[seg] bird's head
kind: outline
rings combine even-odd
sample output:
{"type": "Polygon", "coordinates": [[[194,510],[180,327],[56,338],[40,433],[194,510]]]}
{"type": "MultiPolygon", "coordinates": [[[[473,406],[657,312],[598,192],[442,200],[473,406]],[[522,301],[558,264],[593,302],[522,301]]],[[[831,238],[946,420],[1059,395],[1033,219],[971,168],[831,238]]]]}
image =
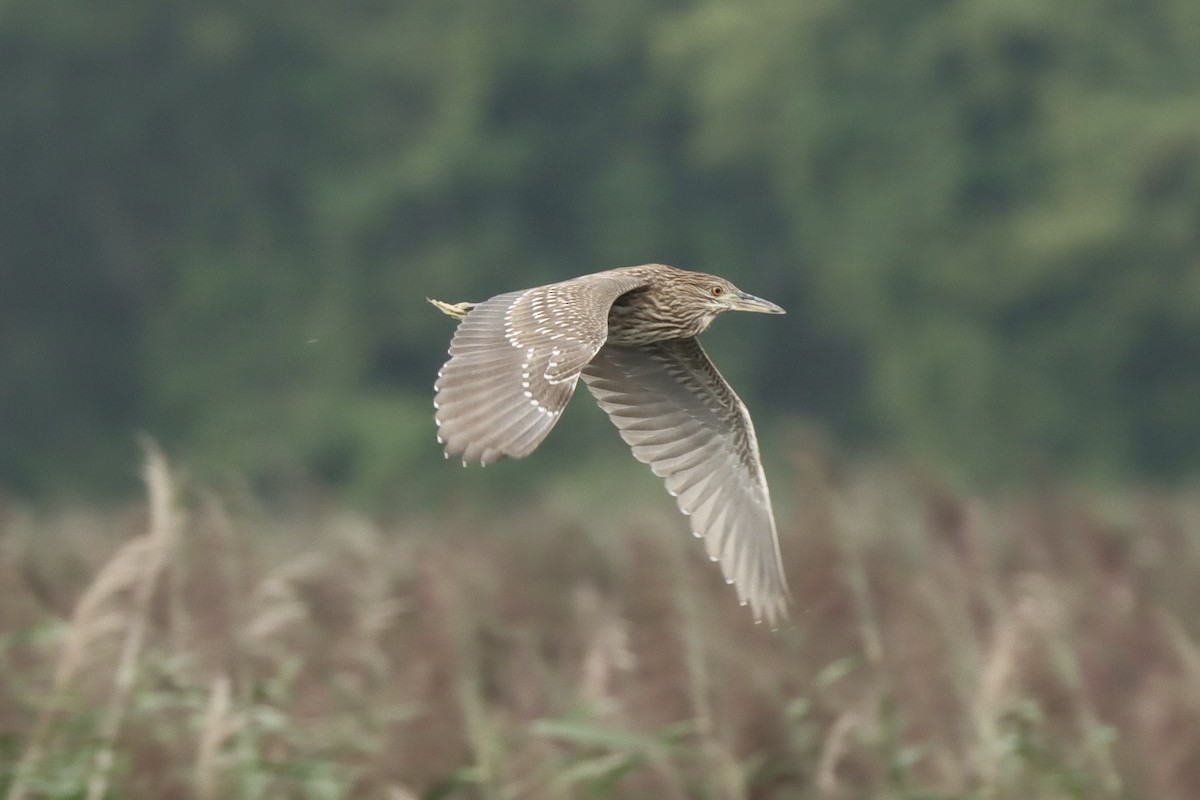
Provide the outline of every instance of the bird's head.
{"type": "Polygon", "coordinates": [[[743,311],[761,313],[782,314],[786,313],[784,309],[773,303],[738,289],[734,284],[723,278],[702,273],[683,273],[687,276],[680,280],[677,290],[687,302],[683,304],[690,307],[700,331],[706,329],[716,316],[727,311],[743,311]]]}

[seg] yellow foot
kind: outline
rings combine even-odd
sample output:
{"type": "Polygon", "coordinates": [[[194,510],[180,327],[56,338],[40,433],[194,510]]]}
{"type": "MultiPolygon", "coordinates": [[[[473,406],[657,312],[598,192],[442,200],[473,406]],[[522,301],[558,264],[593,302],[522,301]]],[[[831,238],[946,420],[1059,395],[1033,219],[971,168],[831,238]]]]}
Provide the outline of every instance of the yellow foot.
{"type": "Polygon", "coordinates": [[[463,319],[469,311],[475,307],[476,303],[465,302],[454,304],[448,303],[430,298],[426,300],[445,314],[459,320],[463,319]]]}

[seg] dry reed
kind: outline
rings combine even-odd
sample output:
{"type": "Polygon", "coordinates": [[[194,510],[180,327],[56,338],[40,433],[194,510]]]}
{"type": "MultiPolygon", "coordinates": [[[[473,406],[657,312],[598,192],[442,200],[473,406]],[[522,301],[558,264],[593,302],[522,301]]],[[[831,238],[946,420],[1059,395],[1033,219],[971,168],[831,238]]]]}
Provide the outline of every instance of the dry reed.
{"type": "Polygon", "coordinates": [[[99,800],[105,795],[113,762],[115,742],[131,698],[137,667],[146,635],[151,600],[163,569],[175,547],[179,525],[171,477],[165,458],[157,446],[148,439],[143,442],[146,455],[144,475],[149,497],[149,531],[125,543],[104,567],[78,600],[48,698],[39,714],[7,795],[9,800],[24,800],[28,792],[28,776],[38,763],[52,733],[54,721],[65,705],[72,681],[87,662],[87,657],[98,641],[124,633],[110,696],[101,720],[96,751],[87,781],[87,800],[99,800]]]}
{"type": "Polygon", "coordinates": [[[413,516],[388,529],[343,513],[290,518],[224,510],[211,500],[184,519],[161,453],[147,453],[148,532],[115,546],[100,567],[41,568],[34,586],[21,536],[60,537],[60,563],[79,565],[80,517],[58,532],[23,521],[0,550],[5,608],[43,609],[43,626],[54,623],[53,602],[74,592],[78,598],[60,640],[0,630],[0,730],[21,743],[0,779],[9,799],[42,797],[65,752],[81,765],[73,796],[308,797],[323,791],[366,799],[653,796],[705,800],[776,800],[868,796],[969,798],[1150,797],[1181,800],[1200,795],[1200,633],[1194,609],[1200,605],[1199,495],[1138,492],[1098,501],[1063,491],[989,498],[963,496],[925,477],[878,469],[837,470],[816,458],[808,462],[792,517],[781,516],[787,570],[796,596],[792,624],[775,633],[754,625],[671,515],[612,515],[604,530],[592,530],[551,501],[486,531],[467,514],[453,522],[413,516]],[[28,697],[39,673],[51,675],[39,703],[28,697]]]}

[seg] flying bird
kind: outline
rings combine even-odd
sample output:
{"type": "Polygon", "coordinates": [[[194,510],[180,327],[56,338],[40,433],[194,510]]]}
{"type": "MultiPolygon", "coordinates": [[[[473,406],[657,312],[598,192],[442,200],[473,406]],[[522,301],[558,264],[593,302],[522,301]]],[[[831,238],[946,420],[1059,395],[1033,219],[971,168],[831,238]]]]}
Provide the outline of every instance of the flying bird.
{"type": "Polygon", "coordinates": [[[785,314],[780,306],[744,292],[723,278],[656,263],[603,271],[552,284],[498,295],[482,303],[429,303],[460,321],[435,384],[435,420],[446,457],[461,456],[464,465],[525,457],[539,445],[556,423],[581,378],[637,457],[662,478],[693,530],[755,618],[774,627],[786,614],[790,597],[782,567],[775,522],[755,432],[747,408],[715,367],[696,338],[724,311],[785,314]]]}

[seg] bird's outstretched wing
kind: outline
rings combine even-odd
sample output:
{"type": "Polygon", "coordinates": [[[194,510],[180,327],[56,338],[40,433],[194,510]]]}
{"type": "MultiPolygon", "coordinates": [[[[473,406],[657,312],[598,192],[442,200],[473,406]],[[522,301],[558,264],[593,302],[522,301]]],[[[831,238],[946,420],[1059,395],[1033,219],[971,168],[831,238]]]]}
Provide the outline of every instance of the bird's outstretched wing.
{"type": "Polygon", "coordinates": [[[716,369],[696,339],[685,338],[638,347],[604,345],[583,371],[584,381],[632,449],[634,456],[663,478],[682,512],[689,517],[694,535],[704,538],[709,556],[720,563],[726,580],[735,585],[742,604],[749,603],[755,618],[773,626],[786,615],[789,594],[783,574],[773,514],[753,426],[745,406],[716,369]]]}
{"type": "Polygon", "coordinates": [[[553,427],[576,387],[580,371],[606,341],[609,309],[620,295],[646,284],[645,277],[619,270],[496,296],[467,310],[448,348],[451,357],[439,371],[435,387],[435,418],[447,457],[461,454],[464,464],[477,461],[485,465],[506,457],[521,458],[533,451],[553,427]]]}

